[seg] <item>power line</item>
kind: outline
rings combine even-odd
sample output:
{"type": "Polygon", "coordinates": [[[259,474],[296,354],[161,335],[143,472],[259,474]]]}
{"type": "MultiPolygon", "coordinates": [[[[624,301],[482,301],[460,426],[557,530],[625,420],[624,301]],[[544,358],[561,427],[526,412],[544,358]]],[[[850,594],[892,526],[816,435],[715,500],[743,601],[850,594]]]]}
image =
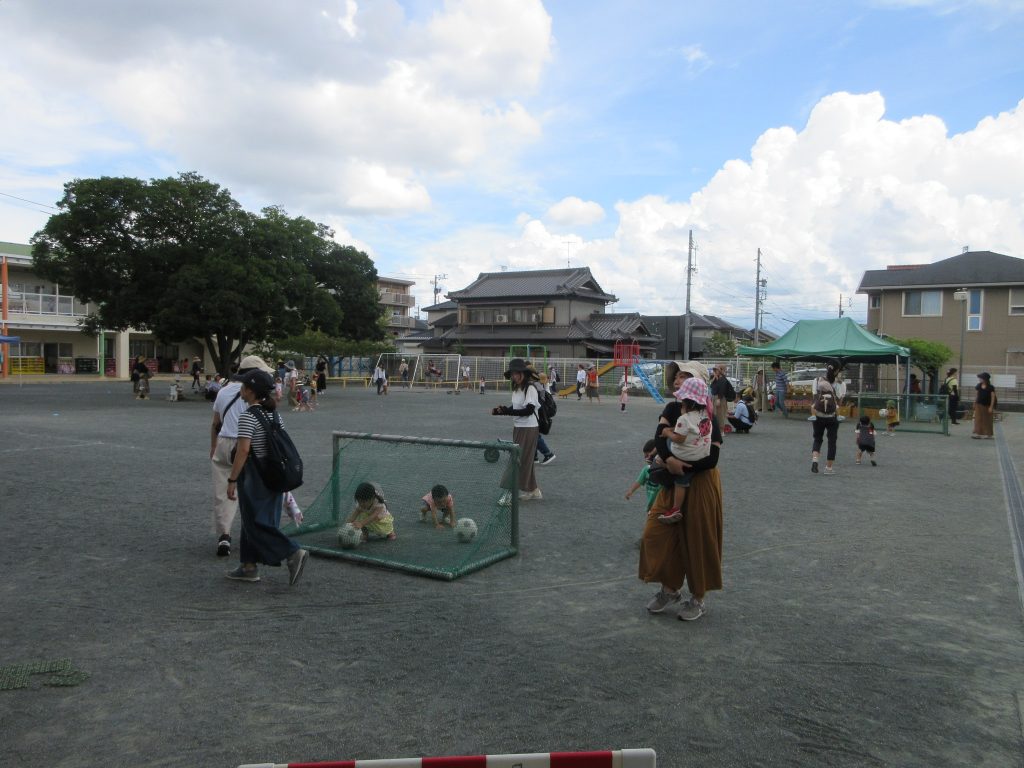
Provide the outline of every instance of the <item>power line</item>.
{"type": "Polygon", "coordinates": [[[55,211],[59,210],[57,207],[47,204],[31,200],[7,193],[0,192],[0,196],[6,197],[55,211]]]}

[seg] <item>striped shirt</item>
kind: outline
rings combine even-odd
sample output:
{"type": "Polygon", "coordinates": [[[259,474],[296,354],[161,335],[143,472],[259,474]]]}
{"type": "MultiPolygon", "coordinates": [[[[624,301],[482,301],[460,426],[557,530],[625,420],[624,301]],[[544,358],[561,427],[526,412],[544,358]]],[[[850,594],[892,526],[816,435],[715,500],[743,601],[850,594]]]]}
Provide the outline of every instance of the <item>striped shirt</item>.
{"type": "Polygon", "coordinates": [[[785,393],[788,386],[788,381],[787,374],[780,369],[775,373],[775,391],[778,393],[785,393]]]}
{"type": "MultiPolygon", "coordinates": [[[[250,439],[250,454],[261,458],[267,455],[267,434],[262,424],[257,417],[248,410],[239,417],[238,426],[238,439],[246,438],[250,439]]],[[[275,422],[283,429],[284,425],[280,415],[276,411],[270,414],[266,414],[268,421],[275,422]]]]}

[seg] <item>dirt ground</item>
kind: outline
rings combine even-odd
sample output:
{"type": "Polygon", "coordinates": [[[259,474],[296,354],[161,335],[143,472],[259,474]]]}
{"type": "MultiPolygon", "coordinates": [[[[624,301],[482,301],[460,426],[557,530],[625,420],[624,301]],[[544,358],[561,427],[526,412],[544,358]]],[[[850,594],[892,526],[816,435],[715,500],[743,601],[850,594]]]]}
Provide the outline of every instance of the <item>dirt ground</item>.
{"type": "MultiPolygon", "coordinates": [[[[1007,416],[998,441],[969,441],[969,423],[950,436],[905,434],[879,439],[878,468],[853,465],[853,425],[842,428],[837,476],[809,473],[810,424],[766,413],[750,436],[727,436],[721,462],[725,492],[725,590],[709,595],[709,615],[691,624],[645,612],[654,589],[635,578],[644,494],[624,500],[660,407],[639,396],[620,414],[617,403],[562,400],[550,441],[558,459],[537,471],[545,499],[522,505],[520,555],[450,583],[323,558],[313,558],[300,584],[289,590],[285,573],[266,568],[261,584],[233,583],[222,576],[230,563],[213,556],[208,451],[209,403],[132,400],[127,383],[0,384],[0,505],[6,540],[0,589],[0,668],[65,658],[83,676],[56,687],[53,673],[30,676],[28,687],[0,690],[0,766],[233,766],[253,762],[653,747],[662,766],[1022,765],[1021,697],[1024,685],[1022,606],[998,451],[1019,471],[1024,465],[1024,416],[1007,416]]],[[[390,395],[331,387],[316,414],[285,413],[286,423],[306,461],[307,482],[296,495],[307,505],[329,479],[332,429],[484,440],[510,436],[511,424],[488,413],[507,396],[392,390],[390,395]]]]}

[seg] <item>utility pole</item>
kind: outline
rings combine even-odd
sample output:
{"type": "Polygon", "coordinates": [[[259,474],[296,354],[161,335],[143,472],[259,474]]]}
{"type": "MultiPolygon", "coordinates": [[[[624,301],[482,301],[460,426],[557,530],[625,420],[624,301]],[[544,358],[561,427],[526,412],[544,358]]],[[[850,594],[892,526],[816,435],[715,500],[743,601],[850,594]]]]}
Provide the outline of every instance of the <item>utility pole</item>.
{"type": "Polygon", "coordinates": [[[753,339],[753,345],[757,346],[759,343],[762,313],[762,304],[764,296],[764,290],[767,281],[761,279],[761,249],[757,248],[755,299],[755,323],[753,339]]]}
{"type": "Polygon", "coordinates": [[[693,259],[694,247],[692,229],[689,232],[688,258],[686,292],[685,314],[684,327],[684,359],[689,361],[690,357],[691,315],[690,309],[691,297],[691,288],[693,268],[693,259]]]}
{"type": "Polygon", "coordinates": [[[443,289],[439,287],[439,281],[442,280],[447,279],[447,274],[435,274],[435,275],[432,281],[433,285],[433,295],[434,299],[432,303],[437,304],[438,296],[443,289]]]}

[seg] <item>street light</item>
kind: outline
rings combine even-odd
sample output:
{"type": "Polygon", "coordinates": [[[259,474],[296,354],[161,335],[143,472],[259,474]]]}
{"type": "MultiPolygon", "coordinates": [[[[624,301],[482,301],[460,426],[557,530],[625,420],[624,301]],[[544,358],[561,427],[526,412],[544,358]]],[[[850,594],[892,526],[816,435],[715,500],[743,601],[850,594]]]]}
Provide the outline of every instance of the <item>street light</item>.
{"type": "Polygon", "coordinates": [[[964,344],[966,322],[966,315],[967,303],[969,295],[968,291],[961,289],[953,293],[953,300],[961,303],[962,309],[959,362],[958,371],[958,381],[962,381],[963,373],[964,344]]]}

